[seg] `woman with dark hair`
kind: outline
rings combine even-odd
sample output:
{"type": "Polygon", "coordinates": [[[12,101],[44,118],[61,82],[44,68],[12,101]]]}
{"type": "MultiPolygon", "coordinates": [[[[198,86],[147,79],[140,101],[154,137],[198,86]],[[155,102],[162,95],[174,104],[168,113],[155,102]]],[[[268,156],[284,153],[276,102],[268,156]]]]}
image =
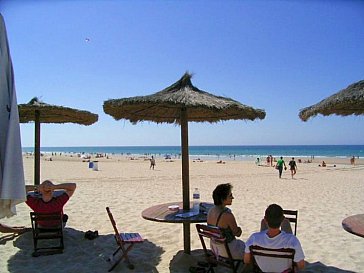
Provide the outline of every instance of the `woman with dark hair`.
{"type": "MultiPolygon", "coordinates": [[[[232,194],[232,185],[228,183],[218,185],[213,192],[214,207],[209,210],[207,218],[207,225],[219,227],[222,232],[226,238],[232,255],[234,259],[242,259],[243,257],[245,245],[243,241],[237,239],[235,238],[240,236],[242,232],[241,228],[237,224],[235,218],[231,210],[226,207],[227,205],[231,205],[234,198],[232,194]]],[[[219,255],[225,257],[229,257],[224,247],[211,241],[211,247],[215,253],[219,255]]]]}

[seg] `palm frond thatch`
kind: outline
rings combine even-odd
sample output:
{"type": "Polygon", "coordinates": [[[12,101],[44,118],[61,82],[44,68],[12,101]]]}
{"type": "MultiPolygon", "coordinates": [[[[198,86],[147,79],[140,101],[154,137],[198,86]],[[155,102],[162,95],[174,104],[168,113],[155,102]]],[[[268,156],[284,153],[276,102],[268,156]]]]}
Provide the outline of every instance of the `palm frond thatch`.
{"type": "Polygon", "coordinates": [[[18,105],[19,114],[19,118],[21,123],[26,123],[30,122],[35,121],[35,112],[38,111],[39,113],[39,123],[75,123],[85,125],[90,125],[94,123],[98,120],[98,115],[87,111],[74,109],[72,108],[61,106],[52,105],[42,102],[37,98],[35,97],[27,103],[18,105]]]}
{"type": "Polygon", "coordinates": [[[124,119],[130,120],[133,124],[142,121],[152,121],[158,123],[173,123],[180,124],[181,108],[186,108],[187,112],[188,121],[199,122],[216,122],[224,120],[237,120],[242,119],[253,120],[258,118],[265,119],[265,111],[260,109],[255,109],[251,107],[240,103],[232,99],[213,95],[199,89],[192,85],[191,80],[192,75],[186,72],[180,80],[161,91],[151,95],[119,99],[112,99],[104,102],[104,112],[112,116],[117,120],[124,119]]]}
{"type": "Polygon", "coordinates": [[[315,116],[319,114],[326,116],[333,114],[344,116],[351,115],[364,115],[364,80],[355,83],[350,85],[346,88],[314,105],[305,108],[300,111],[299,116],[303,121],[307,121],[311,117],[315,116]]]}

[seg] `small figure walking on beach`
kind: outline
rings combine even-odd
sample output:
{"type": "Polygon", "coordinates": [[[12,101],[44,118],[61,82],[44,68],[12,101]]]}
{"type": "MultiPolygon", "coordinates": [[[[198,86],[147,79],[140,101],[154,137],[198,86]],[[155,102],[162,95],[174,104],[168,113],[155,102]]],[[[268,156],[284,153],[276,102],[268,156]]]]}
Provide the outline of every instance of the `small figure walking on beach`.
{"type": "Polygon", "coordinates": [[[289,163],[291,174],[292,179],[294,178],[292,177],[296,174],[297,168],[297,167],[296,163],[293,156],[291,160],[289,163]]]}
{"type": "Polygon", "coordinates": [[[150,160],[150,169],[153,169],[154,170],[155,165],[156,165],[154,157],[152,156],[150,160]]]}
{"type": "Polygon", "coordinates": [[[352,156],[352,158],[350,160],[351,165],[355,165],[355,156],[352,156]]]}
{"type": "Polygon", "coordinates": [[[286,171],[287,168],[285,164],[285,160],[284,162],[282,155],[279,160],[278,160],[276,165],[276,169],[278,169],[279,173],[279,178],[281,178],[283,169],[283,165],[286,171]]]}

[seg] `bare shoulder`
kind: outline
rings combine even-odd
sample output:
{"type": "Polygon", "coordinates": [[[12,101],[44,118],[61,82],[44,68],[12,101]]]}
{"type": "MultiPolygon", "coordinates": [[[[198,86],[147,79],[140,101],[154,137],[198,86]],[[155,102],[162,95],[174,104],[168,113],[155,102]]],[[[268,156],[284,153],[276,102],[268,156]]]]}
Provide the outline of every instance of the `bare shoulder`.
{"type": "Polygon", "coordinates": [[[232,210],[227,210],[223,213],[222,217],[229,221],[230,220],[235,220],[235,218],[232,212],[230,211],[232,210]]]}

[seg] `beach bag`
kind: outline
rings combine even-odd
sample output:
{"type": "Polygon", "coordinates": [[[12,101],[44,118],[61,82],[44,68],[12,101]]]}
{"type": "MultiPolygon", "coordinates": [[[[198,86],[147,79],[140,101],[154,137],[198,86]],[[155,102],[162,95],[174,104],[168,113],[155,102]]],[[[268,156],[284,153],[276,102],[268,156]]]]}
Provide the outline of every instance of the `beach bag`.
{"type": "Polygon", "coordinates": [[[276,171],[277,170],[279,169],[278,164],[275,166],[276,171]]]}

